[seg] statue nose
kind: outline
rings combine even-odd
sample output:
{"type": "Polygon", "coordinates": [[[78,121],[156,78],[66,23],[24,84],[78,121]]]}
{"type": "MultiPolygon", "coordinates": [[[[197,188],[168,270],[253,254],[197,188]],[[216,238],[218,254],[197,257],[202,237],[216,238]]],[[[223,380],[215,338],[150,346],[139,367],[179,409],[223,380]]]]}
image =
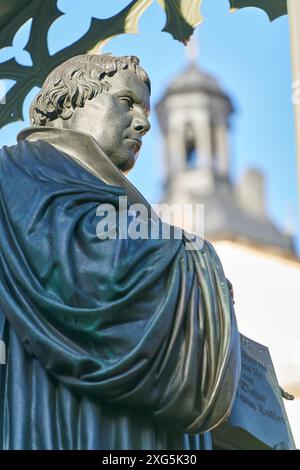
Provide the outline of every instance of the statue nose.
{"type": "Polygon", "coordinates": [[[149,131],[150,127],[150,123],[146,115],[142,116],[138,116],[134,118],[132,124],[134,129],[142,135],[146,134],[149,131]]]}

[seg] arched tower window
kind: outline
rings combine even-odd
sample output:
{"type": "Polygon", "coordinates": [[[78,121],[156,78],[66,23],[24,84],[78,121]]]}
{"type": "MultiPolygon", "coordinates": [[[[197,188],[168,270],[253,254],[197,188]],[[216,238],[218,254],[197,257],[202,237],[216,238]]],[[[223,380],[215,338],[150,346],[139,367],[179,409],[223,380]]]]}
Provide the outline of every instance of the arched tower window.
{"type": "Polygon", "coordinates": [[[198,154],[196,144],[195,132],[193,124],[190,122],[186,122],[184,128],[184,138],[185,156],[186,164],[188,168],[196,168],[198,165],[198,154]]]}

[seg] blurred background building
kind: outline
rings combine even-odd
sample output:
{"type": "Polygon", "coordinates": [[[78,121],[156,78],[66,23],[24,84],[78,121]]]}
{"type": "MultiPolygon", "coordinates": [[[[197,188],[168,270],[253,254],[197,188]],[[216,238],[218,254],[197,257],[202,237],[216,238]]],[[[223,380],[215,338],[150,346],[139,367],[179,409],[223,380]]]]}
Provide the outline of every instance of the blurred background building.
{"type": "MultiPolygon", "coordinates": [[[[157,104],[156,109],[161,130],[163,151],[166,169],[163,202],[170,204],[204,204],[204,236],[213,243],[221,259],[226,275],[232,283],[234,288],[236,313],[240,331],[252,339],[265,345],[269,348],[281,387],[295,395],[295,401],[285,403],[295,437],[299,436],[300,410],[300,376],[299,372],[300,346],[294,339],[294,334],[290,326],[299,324],[300,298],[297,293],[300,283],[300,260],[295,251],[292,236],[274,224],[265,207],[265,176],[256,168],[248,168],[237,182],[233,183],[231,176],[231,155],[229,141],[230,121],[234,112],[230,97],[222,88],[214,77],[197,66],[192,60],[189,65],[171,81],[157,104]]],[[[174,224],[193,232],[194,222],[181,212],[174,212],[171,219],[174,224]]]]}

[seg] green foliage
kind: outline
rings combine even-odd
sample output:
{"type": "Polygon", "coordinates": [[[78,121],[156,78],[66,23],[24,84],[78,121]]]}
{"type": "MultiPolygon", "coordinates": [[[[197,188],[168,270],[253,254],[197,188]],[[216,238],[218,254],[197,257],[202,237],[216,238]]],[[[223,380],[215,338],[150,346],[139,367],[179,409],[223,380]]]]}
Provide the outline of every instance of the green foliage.
{"type": "Polygon", "coordinates": [[[287,0],[229,0],[231,8],[235,8],[254,7],[258,7],[262,9],[266,12],[269,17],[271,21],[283,15],[287,14],[287,0]]]}
{"type": "Polygon", "coordinates": [[[185,44],[188,42],[194,30],[194,27],[198,25],[202,20],[200,13],[200,6],[203,0],[157,0],[165,10],[167,18],[163,31],[170,33],[174,38],[185,44]]]}
{"type": "MultiPolygon", "coordinates": [[[[33,66],[20,65],[14,58],[0,64],[0,79],[9,79],[17,81],[6,95],[6,104],[1,106],[0,121],[0,127],[23,118],[22,111],[23,101],[30,90],[35,86],[41,86],[47,76],[52,69],[74,55],[85,53],[107,41],[114,36],[121,34],[138,32],[138,20],[144,12],[151,4],[153,0],[132,0],[122,11],[110,18],[104,19],[92,18],[89,30],[76,42],[62,49],[53,55],[49,54],[47,39],[48,30],[53,22],[62,14],[57,7],[57,0],[0,0],[0,47],[10,46],[16,33],[20,27],[32,17],[32,24],[29,39],[25,49],[31,55],[33,66]]],[[[195,28],[202,20],[200,13],[201,0],[157,0],[166,13],[166,24],[162,30],[169,33],[175,38],[186,45],[195,28]]],[[[231,8],[241,8],[249,6],[261,7],[269,16],[271,20],[287,13],[287,0],[229,0],[231,8]]]]}
{"type": "MultiPolygon", "coordinates": [[[[23,101],[30,90],[35,86],[41,86],[47,76],[51,70],[72,56],[85,53],[107,41],[114,36],[125,33],[138,33],[138,20],[145,10],[149,7],[153,0],[132,0],[127,7],[111,18],[103,19],[92,18],[89,30],[76,42],[52,55],[49,54],[47,39],[48,30],[53,22],[62,14],[57,7],[57,0],[0,0],[0,47],[10,46],[17,30],[32,17],[32,24],[29,39],[25,49],[31,56],[33,66],[20,65],[14,58],[0,64],[0,79],[9,79],[16,80],[16,84],[10,89],[6,96],[6,104],[1,106],[0,127],[23,118],[22,111],[23,101]]],[[[200,22],[201,18],[198,11],[202,0],[159,0],[160,4],[166,13],[167,21],[164,31],[169,32],[174,38],[186,43],[193,32],[194,26],[200,22]]]]}

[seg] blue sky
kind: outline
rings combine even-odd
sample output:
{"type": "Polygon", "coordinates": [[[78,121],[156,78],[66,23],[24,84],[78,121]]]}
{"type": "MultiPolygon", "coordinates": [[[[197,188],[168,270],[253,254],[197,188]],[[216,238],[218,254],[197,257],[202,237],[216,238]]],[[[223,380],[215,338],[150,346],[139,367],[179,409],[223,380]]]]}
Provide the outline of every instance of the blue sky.
{"type": "MultiPolygon", "coordinates": [[[[253,166],[263,171],[267,180],[267,207],[275,222],[283,227],[291,227],[299,233],[299,223],[297,219],[297,194],[294,123],[291,95],[291,73],[289,44],[288,17],[282,17],[270,23],[266,14],[259,9],[249,8],[229,14],[229,0],[203,0],[202,11],[205,21],[199,26],[197,40],[199,45],[198,64],[206,71],[216,76],[226,91],[232,97],[236,110],[232,120],[231,135],[232,175],[237,180],[248,166],[253,166]]],[[[102,50],[118,55],[133,54],[140,57],[142,65],[150,75],[152,83],[152,105],[157,102],[172,77],[186,67],[188,60],[185,47],[166,33],[161,32],[165,22],[165,16],[156,0],[144,14],[139,23],[140,35],[123,35],[112,39],[102,50]]],[[[118,12],[130,0],[101,1],[95,0],[58,0],[58,7],[67,14],[55,21],[50,29],[48,38],[51,54],[77,39],[88,29],[92,15],[102,19],[118,12]]],[[[158,202],[162,196],[162,184],[164,177],[164,169],[161,138],[154,111],[151,118],[152,129],[146,138],[138,163],[129,177],[150,202],[158,202]]],[[[0,62],[15,54],[18,61],[30,66],[30,57],[22,49],[25,45],[29,27],[24,27],[14,40],[13,47],[0,50],[0,62]]],[[[0,130],[0,146],[13,144],[18,131],[28,124],[27,109],[36,91],[35,89],[26,100],[24,106],[25,122],[11,123],[0,130]]],[[[297,240],[300,247],[299,234],[297,240]]]]}

